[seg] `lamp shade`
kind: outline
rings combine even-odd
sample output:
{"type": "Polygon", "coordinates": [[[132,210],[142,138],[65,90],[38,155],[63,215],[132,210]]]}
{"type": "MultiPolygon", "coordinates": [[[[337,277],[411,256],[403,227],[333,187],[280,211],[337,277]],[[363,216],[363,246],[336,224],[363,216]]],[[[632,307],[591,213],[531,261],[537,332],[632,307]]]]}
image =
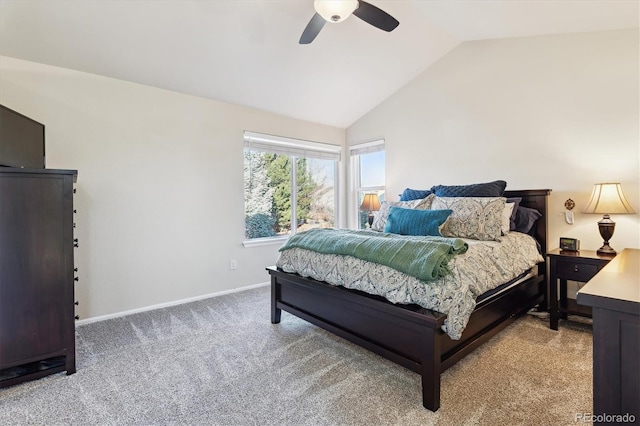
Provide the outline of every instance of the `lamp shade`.
{"type": "Polygon", "coordinates": [[[380,208],[380,204],[379,199],[377,194],[365,194],[363,201],[360,207],[360,210],[367,211],[378,211],[380,208]]]}
{"type": "Polygon", "coordinates": [[[623,194],[620,183],[599,183],[594,185],[593,191],[590,199],[587,205],[583,211],[583,213],[607,214],[633,214],[635,212],[623,194]]]}

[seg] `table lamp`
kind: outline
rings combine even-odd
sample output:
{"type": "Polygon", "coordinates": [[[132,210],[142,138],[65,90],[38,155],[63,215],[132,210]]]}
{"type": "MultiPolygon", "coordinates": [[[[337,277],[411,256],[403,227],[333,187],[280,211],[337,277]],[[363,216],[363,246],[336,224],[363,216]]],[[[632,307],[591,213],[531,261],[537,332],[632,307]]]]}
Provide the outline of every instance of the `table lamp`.
{"type": "Polygon", "coordinates": [[[371,228],[374,218],[373,211],[378,211],[380,208],[380,204],[379,199],[377,194],[370,193],[364,195],[364,198],[360,208],[361,211],[368,211],[368,220],[369,228],[371,228]]]}
{"type": "Polygon", "coordinates": [[[610,219],[610,214],[631,214],[635,213],[623,193],[621,187],[620,183],[599,183],[594,185],[590,200],[582,213],[597,214],[603,214],[603,218],[598,223],[599,232],[604,241],[602,247],[596,251],[599,254],[612,255],[617,253],[609,244],[609,241],[614,232],[615,226],[615,222],[610,219]]]}

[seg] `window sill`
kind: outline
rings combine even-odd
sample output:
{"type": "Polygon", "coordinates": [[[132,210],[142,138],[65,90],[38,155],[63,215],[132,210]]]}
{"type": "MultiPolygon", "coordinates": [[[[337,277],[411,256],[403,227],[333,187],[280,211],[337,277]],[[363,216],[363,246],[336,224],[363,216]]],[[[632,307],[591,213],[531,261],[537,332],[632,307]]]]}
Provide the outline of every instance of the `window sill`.
{"type": "Polygon", "coordinates": [[[247,240],[242,243],[245,248],[250,247],[256,247],[272,245],[280,245],[284,244],[287,240],[289,236],[282,236],[278,237],[273,237],[259,238],[251,240],[247,240]]]}

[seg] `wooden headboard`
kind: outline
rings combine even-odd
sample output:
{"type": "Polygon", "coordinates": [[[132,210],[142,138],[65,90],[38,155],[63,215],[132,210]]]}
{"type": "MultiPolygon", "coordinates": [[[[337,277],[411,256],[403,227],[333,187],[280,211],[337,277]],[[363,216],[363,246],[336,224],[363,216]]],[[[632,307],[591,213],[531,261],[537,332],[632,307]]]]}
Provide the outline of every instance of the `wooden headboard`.
{"type": "Polygon", "coordinates": [[[542,253],[543,257],[547,250],[548,228],[547,230],[548,205],[547,200],[551,190],[549,189],[542,189],[538,190],[507,190],[504,194],[505,197],[518,197],[522,198],[520,205],[526,207],[535,209],[542,214],[542,217],[537,220],[531,233],[534,236],[541,246],[542,253]]]}

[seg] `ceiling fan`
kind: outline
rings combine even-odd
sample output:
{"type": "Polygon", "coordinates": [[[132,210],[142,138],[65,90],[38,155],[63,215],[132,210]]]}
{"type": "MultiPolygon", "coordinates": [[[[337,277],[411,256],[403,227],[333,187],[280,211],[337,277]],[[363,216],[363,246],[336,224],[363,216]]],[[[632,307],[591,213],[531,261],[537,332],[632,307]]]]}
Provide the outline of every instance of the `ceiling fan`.
{"type": "Polygon", "coordinates": [[[400,24],[397,20],[387,13],[375,6],[362,0],[314,0],[314,8],[316,12],[306,27],[299,41],[299,44],[309,44],[314,40],[324,26],[326,22],[337,23],[343,21],[353,14],[364,21],[378,28],[388,32],[393,30],[400,24]]]}

